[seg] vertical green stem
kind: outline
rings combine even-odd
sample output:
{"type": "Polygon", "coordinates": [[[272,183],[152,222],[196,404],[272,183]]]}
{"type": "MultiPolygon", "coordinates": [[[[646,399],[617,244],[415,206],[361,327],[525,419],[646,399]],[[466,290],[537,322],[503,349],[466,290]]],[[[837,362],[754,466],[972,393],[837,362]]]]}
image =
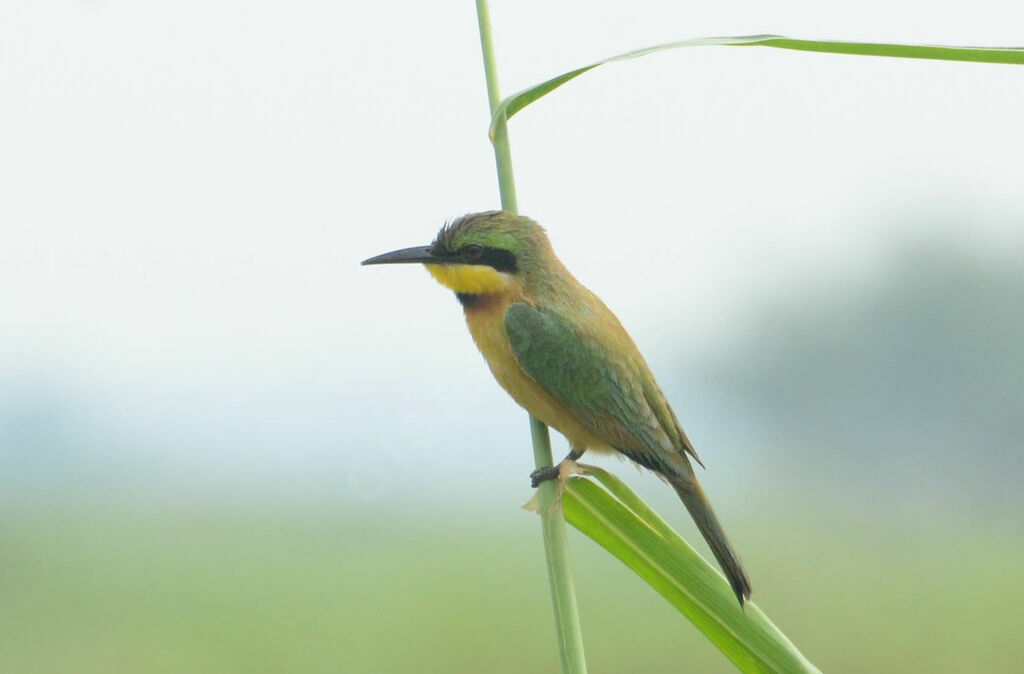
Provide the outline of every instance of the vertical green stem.
{"type": "MultiPolygon", "coordinates": [[[[540,510],[556,629],[563,674],[586,674],[587,670],[583,646],[582,634],[568,554],[567,530],[562,508],[556,493],[556,481],[550,479],[539,486],[540,510]]],[[[530,420],[536,467],[552,465],[548,427],[531,415],[530,420]]]]}
{"type": "MultiPolygon", "coordinates": [[[[510,147],[508,137],[507,125],[503,120],[494,131],[493,145],[497,170],[501,203],[503,210],[514,213],[518,212],[517,199],[512,166],[510,147]]],[[[488,5],[486,0],[477,0],[476,3],[489,106],[492,116],[501,101],[493,43],[488,5]]],[[[550,455],[546,465],[552,465],[550,455]]]]}
{"type": "MultiPolygon", "coordinates": [[[[568,554],[567,530],[561,506],[556,495],[556,481],[546,481],[539,486],[542,524],[553,607],[563,674],[586,674],[586,668],[581,631],[568,554]]],[[[507,126],[502,119],[495,127],[493,142],[502,209],[514,213],[518,211],[507,126]]],[[[479,28],[490,110],[492,114],[501,102],[487,0],[476,0],[479,28]]],[[[553,465],[548,427],[531,415],[530,422],[535,464],[539,468],[553,465]]]]}

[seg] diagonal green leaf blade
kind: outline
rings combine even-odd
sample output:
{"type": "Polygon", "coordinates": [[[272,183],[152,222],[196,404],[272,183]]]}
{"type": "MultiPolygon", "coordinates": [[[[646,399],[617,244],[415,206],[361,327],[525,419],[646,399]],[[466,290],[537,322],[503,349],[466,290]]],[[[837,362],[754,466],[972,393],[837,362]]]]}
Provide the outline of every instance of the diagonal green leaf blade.
{"type": "Polygon", "coordinates": [[[606,471],[590,468],[586,471],[609,489],[603,489],[593,481],[581,478],[567,480],[562,504],[567,521],[621,560],[677,608],[743,672],[819,672],[753,602],[741,610],[726,580],[623,483],[606,471]]]}
{"type": "Polygon", "coordinates": [[[1024,64],[1024,47],[975,47],[812,40],[803,40],[773,35],[756,35],[752,36],[699,38],[672,42],[619,54],[567,72],[511,95],[504,99],[493,113],[489,133],[493,140],[499,120],[507,120],[527,106],[575,78],[597,67],[608,63],[632,59],[658,52],[686,47],[703,46],[756,46],[814,52],[887,57],[1009,64],[1024,64]]]}

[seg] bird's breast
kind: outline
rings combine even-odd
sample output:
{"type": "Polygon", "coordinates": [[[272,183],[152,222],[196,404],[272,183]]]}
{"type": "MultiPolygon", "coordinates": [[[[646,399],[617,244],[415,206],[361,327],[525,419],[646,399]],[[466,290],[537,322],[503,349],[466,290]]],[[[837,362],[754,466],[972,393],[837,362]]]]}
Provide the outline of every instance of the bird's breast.
{"type": "Polygon", "coordinates": [[[532,415],[566,436],[572,447],[582,449],[611,450],[606,443],[586,429],[564,405],[545,390],[521,368],[513,352],[505,327],[504,316],[511,303],[511,298],[494,296],[482,296],[468,304],[464,304],[466,321],[472,336],[497,381],[511,396],[515,401],[532,415]]]}

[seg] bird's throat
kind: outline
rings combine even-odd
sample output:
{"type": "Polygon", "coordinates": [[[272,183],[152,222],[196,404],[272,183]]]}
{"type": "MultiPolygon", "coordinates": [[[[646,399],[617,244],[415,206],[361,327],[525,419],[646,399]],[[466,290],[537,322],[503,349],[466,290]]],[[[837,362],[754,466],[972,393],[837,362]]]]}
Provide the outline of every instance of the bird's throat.
{"type": "Polygon", "coordinates": [[[456,297],[464,309],[468,311],[479,305],[482,301],[486,301],[487,296],[478,294],[462,293],[456,293],[456,297]]]}
{"type": "Polygon", "coordinates": [[[509,275],[494,268],[486,265],[448,264],[424,264],[430,274],[440,283],[458,294],[482,295],[489,294],[500,294],[506,290],[509,284],[509,275]]]}
{"type": "Polygon", "coordinates": [[[497,307],[501,304],[501,300],[500,296],[493,294],[484,294],[456,293],[456,297],[462,306],[464,311],[467,315],[472,314],[477,314],[488,311],[497,307]]]}

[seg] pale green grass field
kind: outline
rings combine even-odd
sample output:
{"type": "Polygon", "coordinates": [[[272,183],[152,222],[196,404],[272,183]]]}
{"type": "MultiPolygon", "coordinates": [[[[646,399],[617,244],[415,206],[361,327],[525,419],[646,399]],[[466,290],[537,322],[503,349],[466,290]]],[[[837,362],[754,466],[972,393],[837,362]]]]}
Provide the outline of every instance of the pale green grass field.
{"type": "MultiPolygon", "coordinates": [[[[407,518],[379,517],[358,521],[288,507],[273,511],[213,506],[194,509],[13,508],[0,512],[0,672],[7,674],[144,672],[148,673],[305,672],[557,672],[557,661],[539,533],[532,515],[521,513],[498,528],[478,519],[472,526],[416,526],[407,518]]],[[[755,600],[824,672],[1013,672],[1024,660],[1024,584],[1019,577],[1024,543],[993,530],[967,538],[964,531],[899,532],[875,530],[869,521],[790,521],[784,526],[732,523],[755,582],[755,600]]],[[[663,600],[590,541],[573,534],[572,549],[590,672],[729,672],[732,666],[663,600]]]]}

